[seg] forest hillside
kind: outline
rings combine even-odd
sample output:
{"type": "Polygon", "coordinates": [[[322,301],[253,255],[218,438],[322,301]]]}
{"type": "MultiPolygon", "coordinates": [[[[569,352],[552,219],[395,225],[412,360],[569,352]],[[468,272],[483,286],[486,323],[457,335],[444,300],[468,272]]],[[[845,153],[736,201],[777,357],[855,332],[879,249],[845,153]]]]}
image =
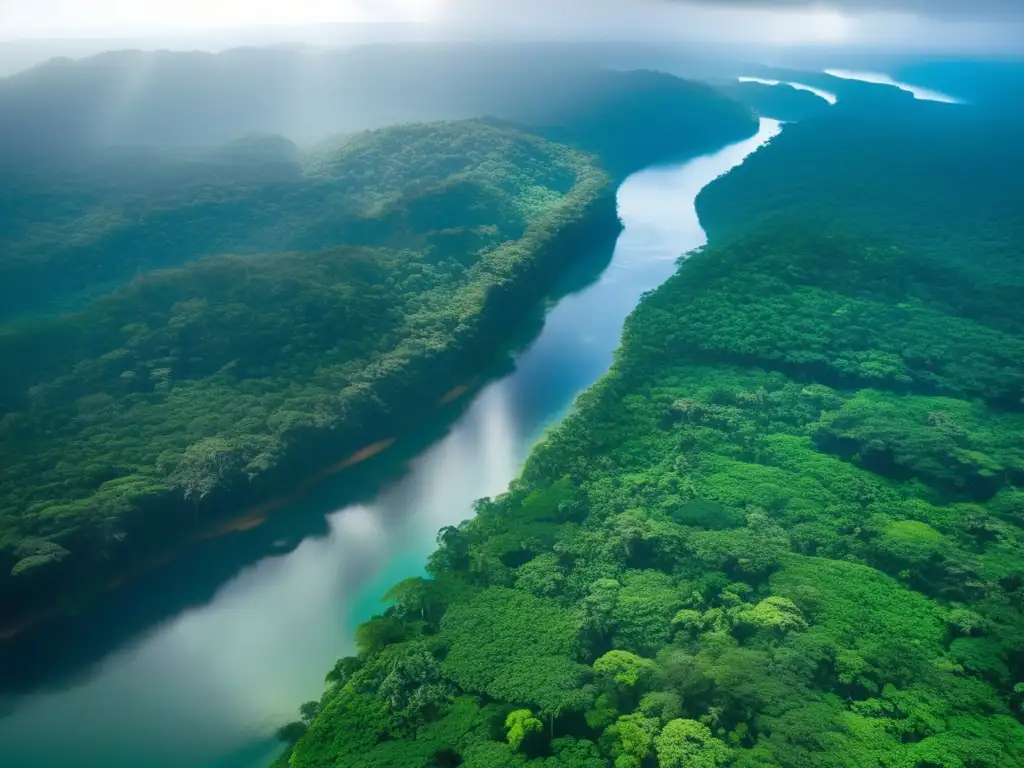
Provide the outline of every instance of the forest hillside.
{"type": "MultiPolygon", "coordinates": [[[[39,252],[53,261],[47,270],[73,278],[74,271],[152,269],[66,313],[23,316],[0,329],[0,357],[7,361],[0,382],[0,455],[5,475],[0,502],[0,591],[6,615],[16,615],[19,605],[76,593],[123,561],[144,556],[237,493],[242,500],[269,493],[274,481],[311,467],[308,450],[335,460],[383,437],[470,377],[509,315],[539,300],[552,275],[581,252],[617,233],[612,182],[593,158],[535,136],[474,122],[395,127],[357,136],[281,167],[294,179],[277,183],[191,189],[181,205],[97,219],[85,252],[61,253],[52,244],[39,252]],[[291,249],[261,254],[230,254],[252,226],[255,238],[287,238],[291,249]],[[171,266],[204,238],[216,254],[171,266]]],[[[72,209],[67,229],[85,236],[72,209]]]]}

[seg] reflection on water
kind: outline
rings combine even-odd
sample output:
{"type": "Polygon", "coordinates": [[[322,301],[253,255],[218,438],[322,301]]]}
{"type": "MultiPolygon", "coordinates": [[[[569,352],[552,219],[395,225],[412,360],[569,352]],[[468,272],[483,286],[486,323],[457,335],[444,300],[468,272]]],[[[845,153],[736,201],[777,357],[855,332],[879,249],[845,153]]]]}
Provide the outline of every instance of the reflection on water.
{"type": "Polygon", "coordinates": [[[474,499],[501,492],[518,472],[532,444],[610,364],[624,320],[643,292],[656,287],[673,272],[677,257],[705,242],[693,205],[699,189],[734,166],[780,129],[777,121],[763,120],[758,136],[682,165],[646,170],[628,179],[619,191],[620,213],[626,226],[608,270],[590,288],[563,298],[548,314],[543,332],[517,359],[515,372],[483,389],[447,435],[414,459],[405,475],[367,504],[344,507],[329,516],[326,535],[305,538],[292,551],[260,560],[223,585],[206,604],[176,614],[102,661],[89,678],[66,690],[38,692],[5,703],[12,712],[0,721],[0,765],[22,768],[248,768],[266,765],[277,746],[269,739],[275,727],[293,716],[301,702],[319,695],[324,675],[336,657],[352,650],[353,627],[380,609],[380,596],[396,581],[421,572],[439,529],[470,516],[474,499]]]}

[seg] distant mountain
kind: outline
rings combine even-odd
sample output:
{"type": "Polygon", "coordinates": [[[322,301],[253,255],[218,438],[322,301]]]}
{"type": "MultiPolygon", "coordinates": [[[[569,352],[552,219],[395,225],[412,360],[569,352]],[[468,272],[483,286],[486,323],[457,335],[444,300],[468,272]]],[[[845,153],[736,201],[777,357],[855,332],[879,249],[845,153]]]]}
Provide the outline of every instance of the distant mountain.
{"type": "Polygon", "coordinates": [[[219,53],[117,50],[81,60],[57,59],[0,81],[0,162],[42,157],[60,161],[89,149],[122,145],[185,146],[219,144],[247,133],[280,134],[304,144],[332,135],[405,122],[490,116],[515,121],[539,121],[599,98],[607,87],[591,57],[579,57],[573,48],[545,46],[488,46],[408,44],[325,50],[295,47],[242,48],[219,53]]]}
{"type": "MultiPolygon", "coordinates": [[[[98,291],[107,291],[141,271],[175,265],[208,254],[308,250],[366,240],[350,229],[350,211],[338,199],[339,183],[349,200],[364,191],[365,178],[330,179],[307,173],[304,164],[335,147],[340,139],[323,139],[304,154],[292,140],[262,132],[276,125],[270,116],[277,113],[243,97],[235,104],[197,97],[210,79],[197,76],[197,92],[170,77],[171,68],[139,90],[141,100],[155,104],[192,103],[180,109],[190,117],[162,123],[153,110],[130,111],[118,141],[128,142],[130,132],[140,143],[130,146],[102,146],[82,114],[97,114],[117,78],[105,80],[98,75],[105,63],[149,56],[125,52],[77,63],[55,63],[7,83],[9,95],[17,90],[25,103],[36,105],[35,119],[46,126],[6,136],[11,153],[0,183],[0,320],[24,312],[58,309],[98,291]],[[78,82],[91,82],[75,102],[55,100],[54,95],[78,82]],[[189,146],[231,129],[232,138],[206,147],[189,146]],[[221,118],[200,117],[202,109],[221,118]]],[[[530,80],[536,64],[519,62],[502,73],[509,88],[483,88],[487,75],[461,74],[464,84],[479,75],[478,90],[451,91],[447,102],[452,112],[499,115],[503,103],[505,118],[490,121],[507,127],[519,128],[596,155],[615,178],[672,156],[690,156],[754,134],[757,124],[749,110],[707,86],[655,72],[624,72],[560,68],[549,77],[530,80]]],[[[376,103],[376,120],[394,106],[415,115],[416,102],[401,102],[398,93],[415,90],[416,81],[435,84],[445,78],[414,67],[391,82],[392,103],[369,87],[357,100],[376,103]]],[[[221,66],[231,56],[172,55],[174,66],[221,66]]],[[[239,70],[238,78],[255,90],[260,67],[239,70]]],[[[279,53],[248,51],[236,55],[271,60],[279,53]]],[[[32,122],[32,110],[15,112],[24,123],[32,122]]]]}
{"type": "Polygon", "coordinates": [[[690,156],[720,147],[724,140],[736,140],[755,134],[757,123],[751,110],[706,84],[686,80],[657,71],[639,70],[630,72],[596,71],[576,80],[572,88],[551,101],[543,100],[534,107],[523,103],[519,123],[548,138],[597,154],[612,173],[621,176],[648,165],[677,157],[690,156]]]}

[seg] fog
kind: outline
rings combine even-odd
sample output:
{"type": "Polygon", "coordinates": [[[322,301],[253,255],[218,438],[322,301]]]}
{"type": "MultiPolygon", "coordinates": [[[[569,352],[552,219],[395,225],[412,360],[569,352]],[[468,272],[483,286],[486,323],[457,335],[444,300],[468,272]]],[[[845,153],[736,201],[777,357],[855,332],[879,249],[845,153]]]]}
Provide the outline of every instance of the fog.
{"type": "MultiPolygon", "coordinates": [[[[981,54],[987,57],[1018,51],[1024,43],[1024,15],[1019,4],[985,0],[929,2],[925,13],[922,1],[840,0],[833,3],[663,0],[175,0],[0,0],[0,76],[12,75],[59,56],[76,59],[129,49],[181,52],[130,56],[121,52],[74,67],[51,64],[55,79],[36,71],[31,89],[5,79],[0,102],[0,155],[16,157],[30,149],[44,154],[82,144],[223,143],[245,131],[281,133],[299,142],[406,120],[450,119],[485,114],[505,118],[522,117],[513,102],[533,99],[534,83],[549,76],[524,77],[523,68],[552,73],[586,65],[627,69],[650,68],[694,78],[752,75],[774,78],[746,64],[806,69],[837,68],[895,74],[917,56],[981,54]],[[431,42],[403,49],[344,51],[368,42],[431,42]],[[215,61],[195,51],[216,53],[242,46],[261,46],[261,50],[235,50],[215,61]],[[472,51],[453,43],[477,43],[472,51]]],[[[552,93],[579,90],[564,83],[552,93]]]]}
{"type": "Polygon", "coordinates": [[[25,59],[29,50],[73,55],[129,45],[217,50],[234,45],[297,42],[325,44],[417,39],[559,39],[754,42],[777,46],[826,45],[877,46],[944,51],[995,52],[1019,51],[1024,44],[1024,3],[1014,0],[859,0],[758,2],[746,0],[386,0],[61,0],[0,0],[0,37],[9,60],[16,50],[25,59]]]}

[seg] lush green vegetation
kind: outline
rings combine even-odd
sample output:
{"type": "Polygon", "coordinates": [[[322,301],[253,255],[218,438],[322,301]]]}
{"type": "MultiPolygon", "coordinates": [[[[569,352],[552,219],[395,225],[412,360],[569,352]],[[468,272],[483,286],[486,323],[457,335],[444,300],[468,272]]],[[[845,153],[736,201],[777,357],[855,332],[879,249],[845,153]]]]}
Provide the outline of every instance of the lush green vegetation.
{"type": "Polygon", "coordinates": [[[1024,426],[1021,324],[1020,281],[1021,174],[1005,128],[974,121],[963,113],[913,105],[884,119],[849,110],[793,126],[745,166],[710,188],[701,203],[713,243],[682,264],[677,275],[644,300],[628,321],[614,368],[534,451],[522,475],[503,496],[478,502],[474,519],[441,531],[425,577],[401,582],[386,596],[387,610],[357,631],[358,655],[340,660],[327,677],[327,689],[282,736],[293,743],[279,764],[303,767],[626,768],[998,768],[1024,764],[1024,426]]]}
{"type": "Polygon", "coordinates": [[[923,301],[938,301],[946,312],[983,319],[985,324],[1022,332],[1018,293],[1024,285],[1024,272],[1018,267],[1024,246],[1024,218],[1020,214],[1024,192],[1019,175],[1013,169],[1024,167],[1024,151],[1019,140],[1022,124],[1010,111],[997,117],[971,107],[919,102],[882,88],[882,95],[838,104],[822,116],[790,126],[772,142],[772,152],[758,153],[734,172],[708,186],[699,196],[700,217],[712,240],[763,219],[781,214],[820,226],[833,226],[906,251],[906,268],[894,286],[875,286],[895,301],[904,288],[923,301]]]}
{"type": "MultiPolygon", "coordinates": [[[[163,541],[195,526],[197,518],[272,492],[273,484],[310,469],[311,449],[326,463],[398,431],[402,424],[474,374],[513,313],[539,298],[557,271],[582,250],[617,233],[612,182],[591,157],[527,134],[474,122],[397,127],[356,136],[303,159],[300,179],[271,186],[186,188],[179,197],[146,197],[146,212],[105,217],[87,233],[92,247],[120,270],[195,255],[201,240],[213,251],[283,230],[306,249],[267,254],[214,256],[147,273],[67,314],[20,319],[0,330],[0,355],[6,362],[0,382],[0,460],[5,468],[0,507],[0,594],[13,615],[21,600],[60,596],[89,584],[125,558],[143,557],[163,541]],[[335,241],[347,244],[317,249],[314,244],[335,241]]],[[[47,248],[53,267],[69,273],[101,262],[47,248]]],[[[76,232],[78,211],[72,201],[66,227],[76,232]]]]}
{"type": "Polygon", "coordinates": [[[205,254],[311,251],[334,245],[387,247],[394,251],[430,249],[434,263],[473,258],[478,250],[521,237],[528,220],[575,185],[579,161],[520,134],[464,125],[447,128],[392,128],[330,143],[302,157],[294,146],[280,138],[250,139],[204,154],[190,163],[188,157],[116,157],[99,168],[41,175],[31,196],[13,185],[3,207],[8,246],[0,268],[7,311],[38,307],[49,299],[105,290],[140,273],[178,264],[205,254]],[[107,186],[100,181],[108,170],[117,174],[107,186]]]}

